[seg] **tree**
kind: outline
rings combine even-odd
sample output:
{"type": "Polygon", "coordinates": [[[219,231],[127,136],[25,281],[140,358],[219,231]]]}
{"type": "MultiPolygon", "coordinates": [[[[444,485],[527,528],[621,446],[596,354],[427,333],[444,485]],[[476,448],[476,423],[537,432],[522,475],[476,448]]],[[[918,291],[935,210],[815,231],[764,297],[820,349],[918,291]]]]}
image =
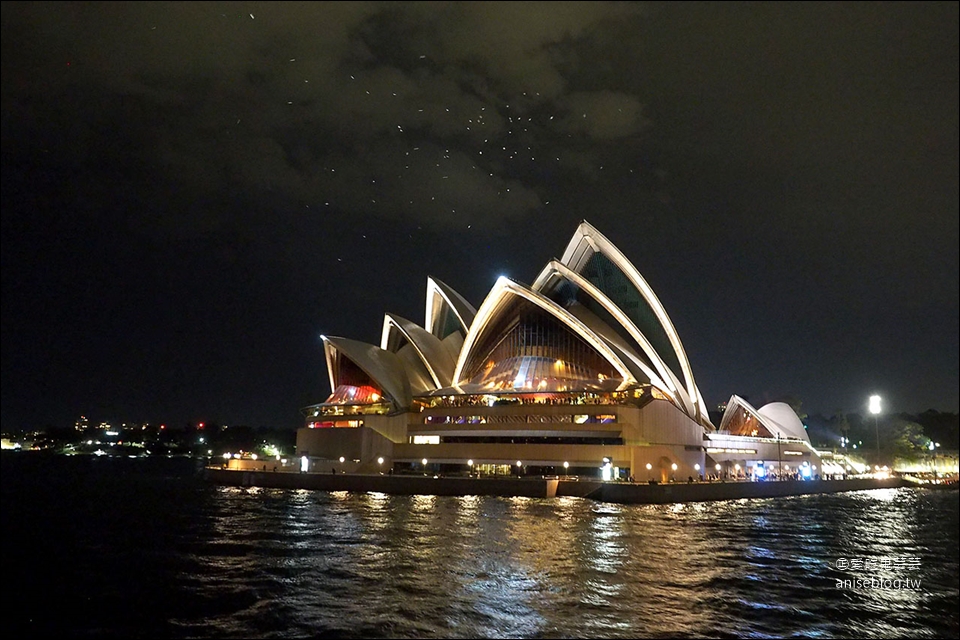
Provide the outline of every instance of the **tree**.
{"type": "Polygon", "coordinates": [[[846,416],[841,409],[838,408],[834,416],[834,427],[839,435],[849,441],[850,427],[851,429],[850,423],[846,416]]]}

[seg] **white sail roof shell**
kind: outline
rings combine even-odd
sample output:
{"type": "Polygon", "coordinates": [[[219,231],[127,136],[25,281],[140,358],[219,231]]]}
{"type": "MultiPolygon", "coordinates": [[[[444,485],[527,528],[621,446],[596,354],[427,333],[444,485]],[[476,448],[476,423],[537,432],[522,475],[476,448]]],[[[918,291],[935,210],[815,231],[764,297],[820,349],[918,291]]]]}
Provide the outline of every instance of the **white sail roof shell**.
{"type": "Polygon", "coordinates": [[[599,337],[582,322],[558,305],[541,294],[501,275],[478,311],[462,348],[454,374],[454,384],[458,386],[469,381],[462,379],[464,370],[475,346],[482,335],[487,324],[497,318],[504,302],[511,297],[518,296],[523,298],[551,314],[569,327],[571,331],[579,336],[601,354],[620,375],[624,385],[637,382],[629,368],[604,340],[599,337]]]}
{"type": "Polygon", "coordinates": [[[395,354],[368,343],[340,337],[322,336],[331,387],[334,391],[339,385],[339,356],[345,356],[381,386],[382,391],[393,400],[398,407],[408,407],[412,401],[412,394],[408,374],[400,358],[395,354]]]}
{"type": "Polygon", "coordinates": [[[413,322],[393,314],[385,314],[382,332],[380,349],[390,350],[391,337],[397,334],[402,335],[415,349],[434,383],[435,388],[448,387],[451,383],[453,372],[456,363],[450,352],[442,343],[439,338],[413,322]]]}
{"type": "Polygon", "coordinates": [[[737,395],[732,395],[728,403],[721,421],[720,430],[726,430],[730,422],[739,410],[745,411],[765,427],[772,437],[799,439],[810,443],[810,439],[800,419],[790,406],[785,403],[779,402],[770,403],[757,410],[744,399],[737,395]]]}

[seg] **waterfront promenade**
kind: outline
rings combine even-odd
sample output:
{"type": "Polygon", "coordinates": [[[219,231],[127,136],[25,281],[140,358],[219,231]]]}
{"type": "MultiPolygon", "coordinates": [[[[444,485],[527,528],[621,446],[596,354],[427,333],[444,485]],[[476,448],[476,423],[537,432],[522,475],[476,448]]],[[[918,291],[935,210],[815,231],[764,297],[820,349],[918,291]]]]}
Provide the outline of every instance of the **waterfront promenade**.
{"type": "Polygon", "coordinates": [[[541,497],[569,496],[582,497],[607,502],[641,504],[655,504],[725,500],[745,498],[766,498],[909,486],[908,482],[900,478],[859,478],[842,480],[690,482],[656,484],[556,478],[477,477],[408,475],[296,473],[226,469],[208,466],[205,471],[207,479],[217,484],[230,486],[362,492],[377,492],[402,495],[432,495],[463,496],[467,495],[541,497]]]}

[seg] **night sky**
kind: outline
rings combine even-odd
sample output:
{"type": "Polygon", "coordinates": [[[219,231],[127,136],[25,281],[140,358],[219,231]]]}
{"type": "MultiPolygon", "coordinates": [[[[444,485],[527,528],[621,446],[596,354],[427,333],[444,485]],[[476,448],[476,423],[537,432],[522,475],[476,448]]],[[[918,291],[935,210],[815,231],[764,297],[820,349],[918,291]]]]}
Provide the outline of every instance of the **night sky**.
{"type": "Polygon", "coordinates": [[[423,323],[426,276],[439,277],[478,307],[499,274],[530,284],[547,261],[560,255],[581,219],[590,221],[625,253],[655,290],[679,332],[703,395],[711,408],[736,392],[756,406],[792,395],[807,413],[864,412],[869,394],[883,395],[885,412],[958,411],[958,190],[958,3],[707,3],[2,3],[2,428],[70,425],[82,413],[92,421],[213,422],[294,428],[301,425],[300,407],[324,400],[329,391],[320,334],[378,342],[385,311],[423,323]]]}

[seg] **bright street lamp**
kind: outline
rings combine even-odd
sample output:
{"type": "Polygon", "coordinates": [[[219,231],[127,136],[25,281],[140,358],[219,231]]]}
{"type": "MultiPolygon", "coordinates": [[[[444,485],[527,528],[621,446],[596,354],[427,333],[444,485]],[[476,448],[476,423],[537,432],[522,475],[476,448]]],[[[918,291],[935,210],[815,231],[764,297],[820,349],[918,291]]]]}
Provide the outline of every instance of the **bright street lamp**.
{"type": "Polygon", "coordinates": [[[875,416],[875,428],[877,449],[878,461],[880,456],[879,432],[878,427],[878,416],[881,412],[881,397],[878,395],[872,395],[869,399],[869,412],[875,416]]]}

